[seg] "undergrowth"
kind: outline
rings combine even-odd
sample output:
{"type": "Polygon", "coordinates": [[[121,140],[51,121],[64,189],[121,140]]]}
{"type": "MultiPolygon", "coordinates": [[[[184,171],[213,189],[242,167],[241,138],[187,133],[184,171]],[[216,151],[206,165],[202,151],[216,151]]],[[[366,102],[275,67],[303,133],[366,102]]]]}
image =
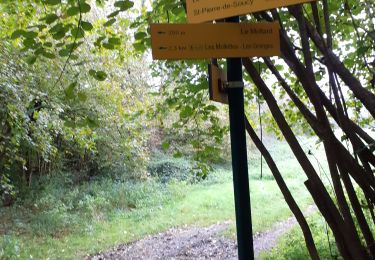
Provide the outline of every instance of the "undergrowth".
{"type": "MultiPolygon", "coordinates": [[[[268,252],[261,254],[261,259],[268,260],[276,259],[285,260],[291,260],[310,259],[308,251],[306,247],[303,235],[301,229],[297,226],[296,226],[280,239],[276,248],[268,252]]],[[[342,259],[337,249],[333,235],[323,218],[320,214],[315,214],[307,219],[310,225],[311,231],[313,235],[316,246],[321,259],[342,259]]]]}
{"type": "MultiPolygon", "coordinates": [[[[275,259],[286,260],[310,259],[309,254],[305,244],[303,233],[299,226],[296,226],[280,239],[276,248],[275,248],[269,252],[266,252],[261,255],[261,258],[267,260],[275,259]]],[[[340,254],[336,245],[334,236],[327,223],[321,214],[322,213],[316,213],[307,218],[316,247],[321,259],[343,259],[340,254]]],[[[365,199],[363,192],[357,187],[356,191],[362,204],[362,209],[369,225],[370,230],[375,231],[375,225],[372,219],[370,209],[366,206],[365,199]]],[[[357,221],[355,223],[358,229],[359,225],[356,218],[353,218],[357,221]]],[[[364,246],[366,243],[362,236],[362,242],[364,246]]]]}
{"type": "MultiPolygon", "coordinates": [[[[207,179],[197,181],[191,174],[191,163],[185,158],[176,159],[162,154],[154,155],[148,168],[151,177],[141,180],[130,180],[117,174],[76,182],[72,181],[74,173],[62,173],[35,179],[32,186],[14,206],[7,208],[0,208],[0,259],[75,259],[111,248],[116,245],[136,240],[148,235],[164,231],[172,227],[183,226],[206,226],[230,220],[232,224],[226,234],[235,239],[235,222],[232,175],[230,164],[215,165],[214,170],[207,179]]],[[[249,170],[254,233],[269,229],[275,223],[292,215],[268,169],[264,164],[264,176],[260,179],[260,166],[258,155],[254,153],[249,155],[249,170]]],[[[278,147],[283,151],[273,150],[276,161],[281,162],[283,173],[292,193],[303,210],[311,203],[311,198],[303,186],[304,176],[283,144],[273,142],[271,147],[278,147]]]]}

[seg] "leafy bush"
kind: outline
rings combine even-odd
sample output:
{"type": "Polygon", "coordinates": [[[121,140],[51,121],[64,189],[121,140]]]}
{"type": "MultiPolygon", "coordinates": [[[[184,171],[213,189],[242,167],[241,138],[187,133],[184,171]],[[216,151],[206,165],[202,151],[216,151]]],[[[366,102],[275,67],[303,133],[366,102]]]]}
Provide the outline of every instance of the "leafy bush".
{"type": "MultiPolygon", "coordinates": [[[[46,60],[42,63],[37,62],[30,68],[23,59],[23,55],[17,48],[7,43],[0,43],[0,116],[1,120],[0,127],[0,196],[3,201],[7,201],[19,191],[23,193],[25,188],[33,184],[34,177],[53,174],[62,170],[76,172],[74,180],[86,180],[94,176],[114,172],[120,175],[127,174],[127,178],[142,178],[148,175],[146,168],[149,153],[146,144],[148,140],[147,127],[145,123],[143,110],[147,102],[145,96],[135,96],[133,90],[138,84],[147,87],[141,78],[131,79],[124,84],[123,79],[112,77],[111,83],[103,82],[98,82],[93,86],[87,82],[87,77],[77,78],[72,84],[70,76],[61,78],[61,82],[57,85],[55,77],[60,74],[60,65],[58,61],[54,62],[46,60]],[[82,80],[80,85],[77,80],[82,80]]],[[[130,70],[135,70],[142,65],[137,64],[130,70]]]]}
{"type": "Polygon", "coordinates": [[[72,181],[74,173],[59,173],[49,176],[44,176],[35,181],[30,191],[24,195],[24,200],[19,199],[15,205],[8,209],[3,211],[4,215],[0,214],[0,218],[4,219],[8,219],[6,234],[12,234],[12,232],[20,232],[42,237],[48,236],[53,237],[59,237],[69,233],[74,232],[79,228],[83,232],[90,232],[90,223],[94,223],[98,221],[106,220],[114,214],[129,214],[134,210],[157,208],[169,203],[172,198],[176,199],[186,194],[181,188],[184,184],[171,181],[167,184],[164,184],[151,179],[143,181],[116,180],[106,177],[97,178],[93,180],[79,184],[72,181]]]}
{"type": "Polygon", "coordinates": [[[148,170],[152,177],[156,177],[163,183],[167,183],[174,180],[185,181],[190,181],[194,178],[193,171],[192,162],[188,159],[186,157],[174,158],[166,154],[160,152],[156,152],[153,157],[148,166],[148,170]]]}

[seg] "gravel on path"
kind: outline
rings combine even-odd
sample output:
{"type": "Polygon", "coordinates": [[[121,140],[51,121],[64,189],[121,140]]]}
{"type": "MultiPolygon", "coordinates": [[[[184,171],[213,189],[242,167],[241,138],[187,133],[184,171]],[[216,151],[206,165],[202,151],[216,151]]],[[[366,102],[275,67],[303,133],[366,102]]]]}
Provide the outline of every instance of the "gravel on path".
{"type": "MultiPolygon", "coordinates": [[[[175,228],[171,229],[166,232],[146,237],[140,240],[128,244],[120,245],[106,252],[102,252],[92,256],[87,256],[84,260],[150,260],[195,259],[199,260],[208,259],[214,259],[231,260],[237,259],[237,245],[235,241],[219,234],[228,228],[231,222],[229,222],[219,223],[205,228],[197,227],[191,227],[183,229],[179,228],[175,228]]],[[[291,217],[286,220],[275,224],[272,228],[265,232],[257,233],[253,236],[255,258],[259,258],[261,252],[270,250],[277,245],[277,240],[297,224],[295,217],[291,217]]],[[[317,210],[315,206],[310,206],[306,211],[306,215],[309,215],[317,210]]]]}

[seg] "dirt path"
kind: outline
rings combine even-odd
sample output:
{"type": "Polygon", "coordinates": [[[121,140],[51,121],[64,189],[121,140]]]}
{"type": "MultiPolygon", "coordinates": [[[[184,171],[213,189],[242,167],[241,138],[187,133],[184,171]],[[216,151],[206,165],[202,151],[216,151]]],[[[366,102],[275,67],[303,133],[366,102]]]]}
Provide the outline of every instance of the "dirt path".
{"type": "MultiPolygon", "coordinates": [[[[231,222],[223,222],[206,228],[192,227],[185,229],[172,229],[166,232],[152,236],[148,236],[141,240],[128,244],[119,246],[110,251],[85,258],[92,260],[113,259],[140,260],[193,259],[237,259],[237,244],[232,240],[219,235],[220,232],[226,230],[229,226],[231,222]]],[[[254,249],[255,257],[258,258],[260,252],[267,251],[275,247],[279,238],[298,223],[293,216],[285,221],[277,223],[269,230],[262,233],[258,233],[254,235],[254,249]]],[[[312,206],[307,209],[306,214],[308,215],[316,211],[316,207],[312,206]]]]}

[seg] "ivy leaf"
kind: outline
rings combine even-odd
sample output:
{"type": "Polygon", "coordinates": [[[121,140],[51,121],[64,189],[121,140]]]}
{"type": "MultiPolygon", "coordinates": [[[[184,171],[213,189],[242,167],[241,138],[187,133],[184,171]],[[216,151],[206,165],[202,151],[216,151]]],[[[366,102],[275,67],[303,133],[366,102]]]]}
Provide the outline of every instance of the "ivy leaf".
{"type": "Polygon", "coordinates": [[[90,22],[82,21],[81,24],[82,29],[86,31],[91,31],[93,28],[93,26],[90,22]]]}
{"type": "Polygon", "coordinates": [[[105,6],[104,5],[104,1],[107,1],[105,0],[96,0],[96,4],[101,7],[105,6]]]}
{"type": "Polygon", "coordinates": [[[65,37],[66,33],[64,30],[62,30],[58,32],[52,35],[52,36],[55,40],[59,40],[65,37]]]}
{"type": "Polygon", "coordinates": [[[89,4],[85,3],[81,3],[80,5],[80,9],[82,13],[86,13],[90,12],[91,8],[91,6],[89,4]]]}
{"type": "Polygon", "coordinates": [[[89,70],[89,75],[93,77],[96,75],[96,71],[92,69],[89,70]]]}
{"type": "Polygon", "coordinates": [[[134,36],[135,40],[140,40],[144,39],[147,35],[145,32],[137,32],[134,36]]]}
{"type": "Polygon", "coordinates": [[[59,40],[63,38],[64,36],[65,38],[66,33],[68,30],[68,29],[64,27],[61,23],[59,23],[57,24],[50,29],[51,34],[52,32],[52,36],[55,40],[59,40]]]}
{"type": "Polygon", "coordinates": [[[63,24],[59,23],[55,25],[48,31],[51,33],[56,33],[63,29],[64,29],[64,28],[63,24]]]}
{"type": "Polygon", "coordinates": [[[30,38],[26,38],[25,40],[24,38],[23,44],[26,48],[31,49],[36,49],[35,44],[36,46],[36,44],[35,40],[30,38]]]}
{"type": "Polygon", "coordinates": [[[70,16],[74,16],[80,13],[80,9],[78,7],[72,6],[74,7],[70,7],[67,11],[67,15],[70,16]]]}
{"type": "Polygon", "coordinates": [[[348,140],[348,139],[347,135],[343,135],[341,138],[341,140],[342,142],[346,140],[348,140]]]}
{"type": "Polygon", "coordinates": [[[42,52],[42,55],[47,58],[50,59],[54,59],[56,57],[55,54],[48,52],[44,52],[46,51],[42,52]]]}
{"type": "Polygon", "coordinates": [[[77,85],[77,82],[76,81],[72,83],[64,90],[66,91],[64,91],[67,98],[69,99],[73,99],[74,97],[74,91],[77,85]]]}
{"type": "Polygon", "coordinates": [[[116,1],[114,5],[116,7],[120,8],[121,11],[125,11],[129,9],[134,6],[134,3],[128,0],[126,1],[116,1]]]}
{"type": "Polygon", "coordinates": [[[32,65],[36,62],[37,58],[35,55],[33,55],[26,58],[26,60],[27,64],[32,65]]]}
{"type": "Polygon", "coordinates": [[[170,147],[170,143],[168,142],[163,142],[161,146],[161,148],[165,151],[169,149],[170,147]]]}
{"type": "Polygon", "coordinates": [[[16,39],[20,37],[26,33],[24,30],[17,30],[13,32],[11,36],[11,39],[15,40],[16,39]]]}
{"type": "Polygon", "coordinates": [[[107,21],[107,22],[102,25],[106,27],[113,25],[116,21],[116,20],[117,19],[113,18],[107,21]]]}
{"type": "Polygon", "coordinates": [[[77,55],[73,54],[70,56],[71,61],[72,60],[77,60],[79,57],[77,55]]]}
{"type": "Polygon", "coordinates": [[[98,38],[97,39],[94,43],[94,46],[99,47],[101,46],[101,42],[106,38],[103,36],[102,36],[98,38]]]}
{"type": "Polygon", "coordinates": [[[180,118],[183,119],[187,118],[193,115],[193,111],[194,112],[192,108],[190,107],[185,107],[180,113],[180,118]]]}
{"type": "Polygon", "coordinates": [[[87,117],[85,121],[86,125],[87,125],[91,128],[96,128],[100,126],[99,122],[97,122],[99,121],[91,117],[87,117]]]}
{"type": "Polygon", "coordinates": [[[45,3],[48,5],[57,5],[61,3],[61,0],[45,0],[45,3]]]}
{"type": "Polygon", "coordinates": [[[360,56],[364,55],[367,51],[369,48],[368,46],[361,46],[361,47],[357,49],[357,55],[360,56]]]}
{"type": "Polygon", "coordinates": [[[67,49],[63,49],[59,51],[59,56],[62,57],[67,57],[70,53],[71,52],[67,49]]]}
{"type": "Polygon", "coordinates": [[[78,39],[83,38],[85,33],[83,29],[81,28],[76,27],[72,29],[71,32],[72,36],[78,39]]]}
{"type": "Polygon", "coordinates": [[[174,159],[175,158],[180,158],[184,155],[179,151],[173,154],[174,159]]]}
{"type": "Polygon", "coordinates": [[[107,74],[103,71],[96,71],[92,69],[89,70],[89,75],[93,77],[94,78],[99,81],[103,81],[107,78],[107,74]]]}
{"type": "Polygon", "coordinates": [[[59,17],[55,14],[50,14],[46,16],[42,19],[45,20],[47,24],[51,24],[56,21],[59,17]]]}
{"type": "Polygon", "coordinates": [[[119,14],[121,12],[117,10],[118,11],[115,11],[108,15],[107,18],[113,18],[119,14]]]}
{"type": "Polygon", "coordinates": [[[79,46],[83,44],[83,41],[78,42],[74,43],[75,42],[66,45],[66,49],[70,51],[72,51],[76,50],[79,46]]]}
{"type": "Polygon", "coordinates": [[[105,49],[112,50],[114,49],[114,45],[113,45],[109,43],[103,43],[102,45],[105,49]]]}
{"type": "Polygon", "coordinates": [[[38,25],[35,26],[39,29],[40,32],[47,28],[47,25],[43,24],[40,24],[38,25]]]}
{"type": "Polygon", "coordinates": [[[121,42],[120,38],[114,37],[108,39],[108,43],[114,45],[120,45],[121,43],[121,42]]]}
{"type": "Polygon", "coordinates": [[[136,42],[138,43],[134,43],[133,46],[136,51],[141,52],[145,51],[146,50],[146,46],[141,42],[136,42]]]}
{"type": "Polygon", "coordinates": [[[79,92],[77,96],[78,96],[78,98],[81,102],[85,102],[86,101],[88,97],[87,96],[84,92],[79,92]]]}
{"type": "Polygon", "coordinates": [[[213,112],[218,111],[218,108],[216,106],[212,105],[209,105],[205,107],[206,110],[213,111],[213,112]]]}
{"type": "Polygon", "coordinates": [[[103,71],[97,71],[96,74],[95,79],[97,79],[99,81],[103,81],[107,78],[107,74],[103,71]]]}
{"type": "Polygon", "coordinates": [[[39,48],[34,52],[34,56],[35,54],[37,56],[42,54],[45,50],[43,48],[39,48]]]}
{"type": "Polygon", "coordinates": [[[178,16],[176,15],[180,15],[179,14],[184,12],[184,9],[181,5],[180,7],[174,8],[171,9],[171,11],[174,15],[178,16]]]}
{"type": "Polygon", "coordinates": [[[26,31],[28,32],[24,32],[23,35],[26,39],[27,38],[32,39],[37,37],[38,35],[38,33],[33,31],[26,31]]]}

